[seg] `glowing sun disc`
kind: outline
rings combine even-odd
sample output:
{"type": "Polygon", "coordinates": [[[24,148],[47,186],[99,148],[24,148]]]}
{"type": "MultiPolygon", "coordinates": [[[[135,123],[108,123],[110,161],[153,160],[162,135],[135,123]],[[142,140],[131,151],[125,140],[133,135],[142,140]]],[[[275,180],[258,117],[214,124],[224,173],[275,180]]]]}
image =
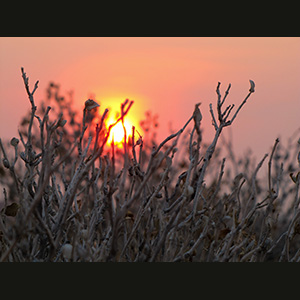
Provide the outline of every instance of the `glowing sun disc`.
{"type": "MultiPolygon", "coordinates": [[[[115,144],[121,147],[123,142],[124,142],[124,129],[121,121],[120,121],[111,129],[110,134],[108,139],[108,143],[111,144],[112,142],[113,139],[115,144]]],[[[131,136],[132,131],[132,127],[131,123],[127,120],[125,118],[124,122],[124,126],[126,131],[127,140],[128,142],[128,137],[131,136]]],[[[111,124],[115,121],[113,121],[109,123],[111,124]]]]}

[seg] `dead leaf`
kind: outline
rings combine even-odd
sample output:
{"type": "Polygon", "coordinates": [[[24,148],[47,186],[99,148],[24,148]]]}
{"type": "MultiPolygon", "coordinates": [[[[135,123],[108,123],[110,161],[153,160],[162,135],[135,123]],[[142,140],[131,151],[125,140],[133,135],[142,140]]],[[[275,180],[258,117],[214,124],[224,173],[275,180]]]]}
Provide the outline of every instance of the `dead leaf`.
{"type": "Polygon", "coordinates": [[[89,111],[90,111],[94,108],[101,106],[93,100],[91,99],[89,99],[85,101],[85,109],[89,111]]]}
{"type": "Polygon", "coordinates": [[[195,109],[193,115],[194,122],[195,124],[195,128],[198,134],[200,135],[200,124],[202,119],[202,115],[200,111],[199,107],[201,103],[199,103],[195,105],[195,109]]]}
{"type": "Polygon", "coordinates": [[[250,80],[249,79],[250,85],[250,87],[249,92],[252,93],[255,91],[255,85],[254,81],[250,80]]]}
{"type": "Polygon", "coordinates": [[[7,206],[4,212],[5,215],[15,217],[17,213],[19,208],[20,208],[20,205],[14,202],[15,203],[11,203],[13,204],[7,206]]]}

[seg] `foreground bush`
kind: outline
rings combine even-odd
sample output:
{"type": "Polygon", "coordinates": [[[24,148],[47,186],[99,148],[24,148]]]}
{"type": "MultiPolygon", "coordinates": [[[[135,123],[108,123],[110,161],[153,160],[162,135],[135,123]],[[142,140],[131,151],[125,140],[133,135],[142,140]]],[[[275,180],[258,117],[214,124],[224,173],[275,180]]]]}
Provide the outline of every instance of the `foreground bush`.
{"type": "Polygon", "coordinates": [[[8,146],[0,140],[2,163],[0,172],[4,203],[0,216],[0,247],[1,261],[102,261],[148,261],[178,262],[183,261],[300,261],[300,210],[299,206],[300,164],[299,144],[292,137],[286,149],[276,140],[270,153],[265,155],[257,165],[250,156],[237,160],[228,142],[228,159],[221,159],[217,144],[223,130],[232,125],[239,112],[255,90],[254,82],[250,80],[250,91],[234,113],[234,105],[223,106],[231,88],[230,84],[222,98],[218,83],[216,113],[210,103],[210,111],[215,134],[210,145],[204,145],[202,139],[200,103],[196,105],[188,121],[178,132],[172,134],[158,145],[154,137],[143,138],[133,127],[131,133],[124,131],[125,139],[131,134],[122,151],[107,143],[111,128],[118,122],[123,122],[133,102],[128,100],[121,104],[120,114],[115,124],[107,126],[106,122],[108,110],[98,113],[99,104],[91,98],[85,102],[81,120],[76,119],[79,114],[72,110],[72,100],[59,95],[59,85],[49,84],[47,101],[42,103],[39,111],[33,98],[39,82],[30,92],[28,78],[22,67],[22,76],[31,106],[31,113],[22,121],[19,138],[12,138],[8,146]],[[257,176],[263,164],[267,164],[268,177],[261,179],[257,176]],[[46,106],[52,98],[55,104],[46,106]],[[7,147],[14,150],[12,155],[7,147]]]}

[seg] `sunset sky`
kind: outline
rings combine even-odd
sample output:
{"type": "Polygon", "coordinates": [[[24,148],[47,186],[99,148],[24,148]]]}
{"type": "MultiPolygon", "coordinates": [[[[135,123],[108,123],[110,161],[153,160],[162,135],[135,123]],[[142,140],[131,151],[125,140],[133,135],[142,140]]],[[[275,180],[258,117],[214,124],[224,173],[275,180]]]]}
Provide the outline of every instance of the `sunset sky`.
{"type": "Polygon", "coordinates": [[[203,116],[204,141],[212,141],[214,131],[209,112],[209,102],[215,107],[216,99],[216,86],[220,81],[223,94],[230,82],[232,86],[226,102],[237,106],[243,101],[249,90],[249,78],[257,84],[255,90],[231,127],[232,131],[234,148],[238,154],[242,154],[250,147],[259,158],[269,151],[278,136],[284,143],[300,126],[300,37],[276,37],[127,37],[0,37],[0,138],[7,139],[17,135],[18,124],[21,118],[30,107],[22,81],[20,68],[23,66],[29,78],[30,87],[33,88],[35,81],[39,79],[39,87],[35,95],[36,103],[46,98],[45,90],[50,81],[60,84],[62,93],[73,90],[75,102],[78,108],[82,107],[91,94],[100,102],[102,111],[107,107],[115,110],[127,98],[135,101],[128,117],[137,127],[139,120],[144,119],[144,112],[148,110],[158,115],[159,128],[158,143],[168,135],[170,126],[174,131],[180,129],[192,114],[196,103],[201,102],[200,108],[203,116]]]}

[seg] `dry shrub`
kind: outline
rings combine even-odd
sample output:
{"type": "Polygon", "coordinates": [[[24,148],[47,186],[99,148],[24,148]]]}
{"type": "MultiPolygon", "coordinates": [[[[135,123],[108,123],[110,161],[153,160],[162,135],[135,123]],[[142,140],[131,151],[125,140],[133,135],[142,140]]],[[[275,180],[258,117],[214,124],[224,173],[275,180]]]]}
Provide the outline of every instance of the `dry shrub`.
{"type": "MultiPolygon", "coordinates": [[[[222,144],[228,151],[228,157],[223,158],[217,144],[224,128],[232,125],[240,110],[254,91],[254,82],[250,80],[250,91],[235,112],[233,104],[223,108],[231,86],[230,84],[222,98],[218,82],[216,113],[210,103],[210,111],[215,134],[210,144],[204,146],[202,139],[200,103],[196,104],[190,118],[179,131],[169,135],[162,143],[157,143],[154,129],[158,129],[157,117],[148,112],[142,125],[150,138],[142,137],[133,126],[131,136],[122,151],[107,143],[111,127],[105,127],[108,109],[100,113],[98,104],[93,98],[86,101],[82,112],[75,112],[72,107],[72,95],[61,97],[59,86],[51,82],[47,91],[47,98],[38,110],[33,97],[39,83],[30,91],[28,78],[22,67],[22,76],[31,106],[31,112],[22,120],[18,139],[14,138],[7,144],[0,142],[2,152],[0,177],[3,188],[3,207],[0,214],[0,245],[1,261],[48,261],[99,262],[112,261],[118,262],[155,261],[173,262],[188,261],[300,261],[299,245],[300,221],[299,195],[300,175],[299,143],[292,137],[285,149],[277,138],[270,153],[265,155],[257,165],[249,155],[237,160],[228,141],[222,144]],[[263,164],[267,164],[267,176],[259,180],[257,176],[263,164]]],[[[134,101],[125,100],[121,105],[118,122],[122,123],[134,101]]]]}

